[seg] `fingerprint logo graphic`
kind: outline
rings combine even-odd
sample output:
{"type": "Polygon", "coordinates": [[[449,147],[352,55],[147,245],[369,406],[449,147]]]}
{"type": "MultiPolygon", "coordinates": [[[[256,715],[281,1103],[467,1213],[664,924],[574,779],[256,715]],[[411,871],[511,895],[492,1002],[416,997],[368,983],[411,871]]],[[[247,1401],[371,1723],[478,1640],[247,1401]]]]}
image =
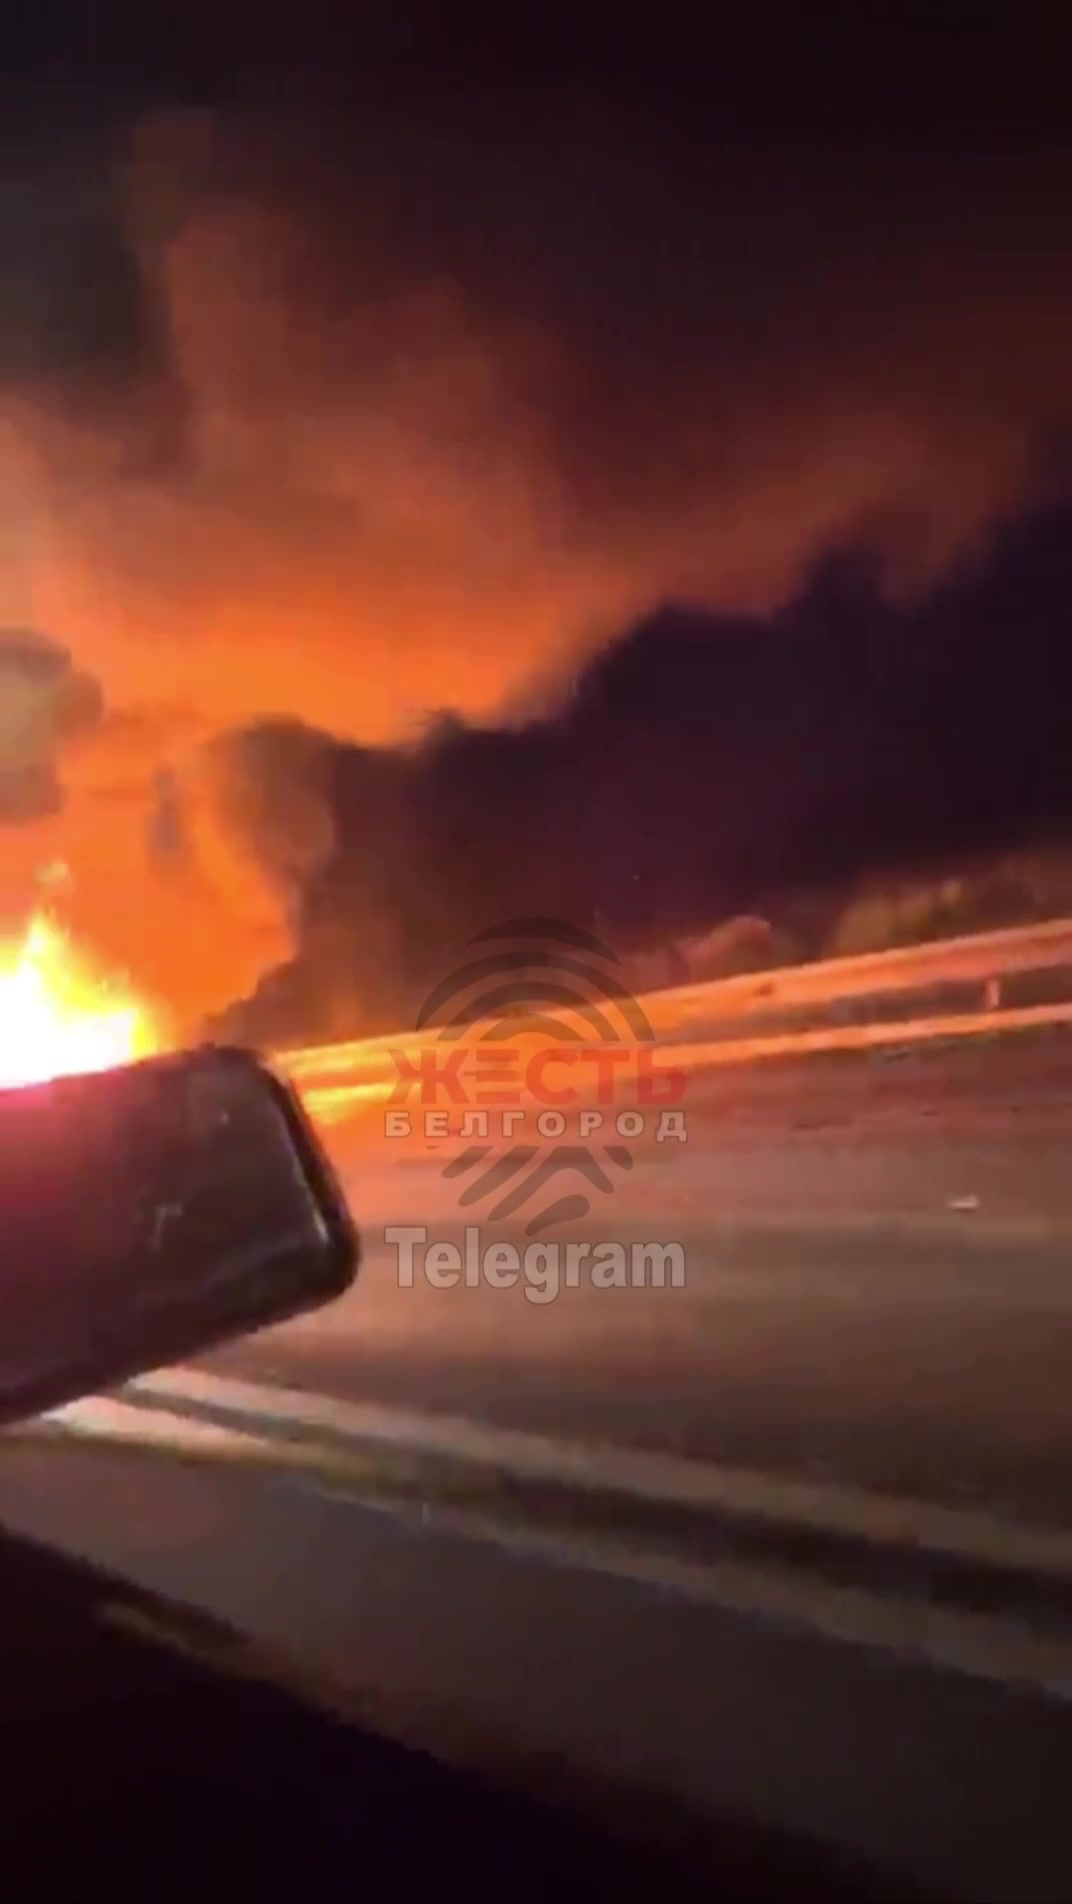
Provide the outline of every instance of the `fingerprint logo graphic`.
{"type": "MultiPolygon", "coordinates": [[[[516,919],[483,931],[468,943],[465,960],[426,999],[417,1026],[450,1047],[463,1041],[473,1052],[485,1047],[484,1075],[495,1076],[496,1052],[540,1054],[561,1065],[575,1047],[636,1046],[653,1043],[653,1028],[638,1001],[622,985],[616,955],[590,932],[551,919],[516,919]]],[[[534,1237],[561,1223],[586,1216],[596,1195],[610,1195],[617,1176],[633,1167],[632,1153],[615,1135],[604,1141],[513,1141],[505,1135],[499,1140],[470,1144],[445,1165],[443,1176],[462,1185],[459,1200],[465,1210],[480,1204],[489,1220],[506,1219],[531,1205],[524,1232],[534,1237]]],[[[566,1118],[552,1113],[536,1119],[536,1107],[530,1102],[524,1121],[565,1126],[566,1118]]]]}

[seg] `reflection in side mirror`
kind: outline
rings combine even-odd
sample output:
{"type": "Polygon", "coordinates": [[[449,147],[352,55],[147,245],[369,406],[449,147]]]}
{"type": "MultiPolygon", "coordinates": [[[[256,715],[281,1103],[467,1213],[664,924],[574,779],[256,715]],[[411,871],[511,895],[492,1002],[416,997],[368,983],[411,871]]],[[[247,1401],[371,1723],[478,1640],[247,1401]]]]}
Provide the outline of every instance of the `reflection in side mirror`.
{"type": "Polygon", "coordinates": [[[207,1047],[123,1068],[0,1093],[0,1425],[60,1405],[333,1299],[352,1283],[359,1260],[358,1237],[322,1149],[293,1091],[250,1052],[207,1047]]]}

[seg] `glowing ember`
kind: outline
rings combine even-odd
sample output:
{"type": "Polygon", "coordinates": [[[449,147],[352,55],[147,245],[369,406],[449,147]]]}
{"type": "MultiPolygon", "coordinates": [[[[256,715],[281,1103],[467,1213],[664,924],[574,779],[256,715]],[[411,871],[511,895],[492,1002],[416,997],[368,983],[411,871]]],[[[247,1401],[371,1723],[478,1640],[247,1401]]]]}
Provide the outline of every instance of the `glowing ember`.
{"type": "Polygon", "coordinates": [[[40,914],[33,920],[22,943],[13,948],[0,948],[0,1088],[40,1082],[59,1076],[103,1070],[149,1055],[156,1045],[149,1015],[134,1001],[121,995],[89,970],[55,922],[40,914]]]}

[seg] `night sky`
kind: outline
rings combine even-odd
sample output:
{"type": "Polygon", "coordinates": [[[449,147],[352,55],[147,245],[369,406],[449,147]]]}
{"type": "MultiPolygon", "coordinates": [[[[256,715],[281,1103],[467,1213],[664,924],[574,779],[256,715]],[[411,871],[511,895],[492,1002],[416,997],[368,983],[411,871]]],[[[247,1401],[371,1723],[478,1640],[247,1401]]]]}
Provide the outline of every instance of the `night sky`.
{"type": "Polygon", "coordinates": [[[278,25],[226,6],[125,24],[118,11],[46,9],[18,27],[7,80],[0,182],[1,812],[10,910],[25,905],[37,870],[59,857],[72,869],[72,920],[107,955],[188,1010],[217,1009],[287,959],[299,1017],[360,966],[361,1010],[390,1011],[392,986],[448,963],[459,937],[519,908],[594,920],[627,945],[703,929],[743,909],[776,916],[793,895],[1069,839],[1072,797],[1067,751],[1072,283],[1072,163],[1054,49],[985,31],[929,33],[900,10],[833,10],[822,26],[730,23],[689,44],[664,23],[427,27],[405,10],[368,10],[344,37],[304,7],[278,25]]]}

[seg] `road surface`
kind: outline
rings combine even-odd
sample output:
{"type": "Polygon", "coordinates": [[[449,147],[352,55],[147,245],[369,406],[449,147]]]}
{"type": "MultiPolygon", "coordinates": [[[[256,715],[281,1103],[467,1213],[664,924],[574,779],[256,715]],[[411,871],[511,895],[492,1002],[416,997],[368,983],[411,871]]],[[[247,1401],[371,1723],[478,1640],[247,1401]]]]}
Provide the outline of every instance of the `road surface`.
{"type": "MultiPolygon", "coordinates": [[[[4,1607],[0,1739],[4,1752],[5,1818],[3,1896],[29,1904],[184,1904],[206,1893],[254,1904],[290,1904],[311,1894],[321,1904],[411,1904],[415,1898],[466,1898],[472,1904],[541,1904],[573,1894],[606,1904],[647,1904],[653,1896],[688,1904],[712,1897],[711,1884],[679,1883],[675,1862],[637,1845],[623,1830],[594,1832],[577,1818],[386,1737],[360,1718],[344,1726],[311,1685],[268,1669],[244,1637],[185,1605],[147,1593],[127,1578],[5,1531],[0,1538],[0,1592],[4,1607]]],[[[772,1889],[830,1895],[823,1871],[744,1830],[728,1838],[719,1896],[768,1898],[772,1889]]],[[[120,1525],[102,1502],[102,1526],[120,1525]]],[[[216,1550],[221,1572],[233,1557],[216,1550]]]]}
{"type": "MultiPolygon", "coordinates": [[[[832,1878],[759,1883],[754,1826],[765,1826],[887,1870],[909,1872],[930,1896],[1025,1904],[1072,1895],[1072,1856],[1067,1833],[1067,1773],[1072,1760],[1072,1704],[998,1679],[951,1673],[720,1603],[718,1580],[646,1579],[578,1551],[541,1552],[432,1520],[374,1511],[327,1488],[217,1466],[166,1466],[157,1458],[69,1447],[7,1450],[0,1461],[0,1522],[13,1532],[57,1544],[150,1589],[227,1618],[257,1641],[294,1650],[356,1697],[371,1729],[467,1765],[491,1767],[552,1798],[581,1784],[614,1794],[669,1847],[714,1829],[740,1860],[737,1882],[712,1895],[747,1896],[746,1879],[768,1896],[841,1896],[832,1878]]],[[[879,1895],[912,1897],[917,1891],[900,1879],[879,1895]]]]}
{"type": "MultiPolygon", "coordinates": [[[[484,1418],[505,1425],[664,1448],[726,1462],[1063,1520],[1072,1514],[1072,1382],[1072,1036],[1057,1033],[890,1056],[750,1066],[695,1085],[686,1101],[688,1142],[637,1145],[635,1166],[584,1224],[566,1225],[560,1236],[681,1243],[685,1258],[685,1287],[597,1288],[588,1274],[541,1302],[526,1285],[433,1287],[416,1263],[412,1287],[401,1287],[398,1248],[385,1241],[389,1225],[425,1225],[431,1239],[461,1242],[467,1220],[442,1166],[456,1147],[415,1138],[389,1148],[369,1120],[327,1132],[366,1240],[366,1264],[352,1294],[330,1310],[216,1354],[213,1368],[336,1394],[484,1418]]],[[[521,1216],[483,1228],[482,1238],[527,1243],[521,1216]]]]}
{"type": "MultiPolygon", "coordinates": [[[[334,1307],[206,1358],[216,1372],[594,1440],[669,1449],[775,1475],[803,1475],[1068,1524],[1072,1446],[1072,1043],[1057,1035],[884,1059],[760,1066],[705,1081],[688,1099],[686,1144],[638,1144],[634,1165],[571,1240],[676,1241],[684,1247],[684,1285],[599,1288],[587,1273],[538,1302],[530,1284],[400,1282],[387,1227],[421,1223],[441,1242],[462,1236],[457,1183],[442,1176],[451,1145],[389,1150],[367,1123],[332,1128],[330,1140],[366,1237],[367,1261],[353,1293],[334,1307]]],[[[578,1535],[536,1537],[429,1511],[376,1510],[326,1478],[69,1446],[7,1448],[0,1463],[0,1524],[70,1549],[299,1652],[356,1691],[384,1731],[477,1762],[515,1763],[520,1777],[562,1766],[669,1805],[680,1827],[742,1814],[913,1872],[936,1894],[1019,1902],[1072,1896],[1066,1823],[1072,1669],[1036,1679],[946,1665],[926,1643],[943,1615],[919,1596],[899,1617],[909,1645],[890,1644],[887,1606],[847,1636],[842,1584],[826,1585],[826,1612],[772,1613],[769,1578],[729,1587],[725,1558],[688,1574],[585,1548],[578,1535]]],[[[523,1214],[486,1234],[525,1245],[523,1214]]],[[[1047,1639],[1025,1627],[994,1658],[1047,1639]]]]}

